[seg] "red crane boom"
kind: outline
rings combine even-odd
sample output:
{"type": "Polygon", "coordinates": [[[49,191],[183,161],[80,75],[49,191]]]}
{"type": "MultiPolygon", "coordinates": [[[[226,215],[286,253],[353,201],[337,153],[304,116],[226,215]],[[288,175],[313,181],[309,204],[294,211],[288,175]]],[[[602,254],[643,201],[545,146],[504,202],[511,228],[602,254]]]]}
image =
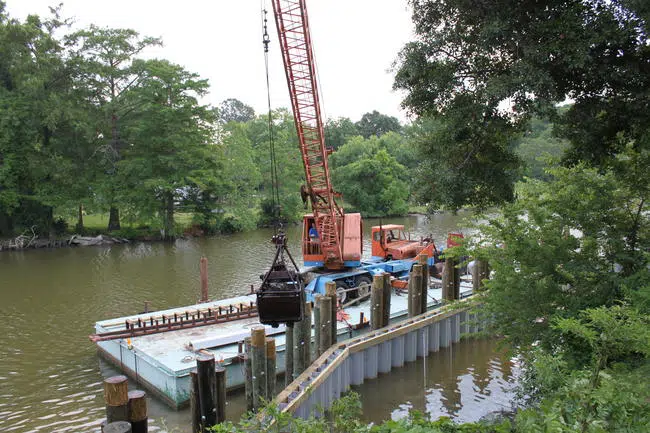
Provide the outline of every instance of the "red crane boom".
{"type": "Polygon", "coordinates": [[[335,201],[336,194],[331,184],[328,162],[328,151],[325,145],[323,125],[319,101],[315,67],[305,0],[273,0],[274,13],[295,122],[305,173],[307,189],[312,207],[314,220],[319,234],[319,239],[325,266],[329,268],[340,268],[344,266],[342,239],[342,226],[344,222],[344,212],[335,201]]]}

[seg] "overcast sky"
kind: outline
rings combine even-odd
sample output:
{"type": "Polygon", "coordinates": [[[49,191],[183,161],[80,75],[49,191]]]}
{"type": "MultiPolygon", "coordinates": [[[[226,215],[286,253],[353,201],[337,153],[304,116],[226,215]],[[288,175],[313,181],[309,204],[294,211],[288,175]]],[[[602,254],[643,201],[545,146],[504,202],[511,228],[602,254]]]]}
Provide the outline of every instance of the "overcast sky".
{"type": "MultiPolygon", "coordinates": [[[[288,93],[273,20],[271,0],[188,0],[182,1],[156,0],[64,0],[63,16],[75,18],[75,27],[85,27],[92,23],[99,26],[136,29],[141,35],[162,37],[165,46],[147,51],[146,57],[166,58],[209,80],[212,92],[206,102],[216,105],[226,98],[237,98],[254,107],[257,112],[267,112],[261,20],[261,9],[264,2],[269,10],[271,96],[273,108],[289,107],[288,93]]],[[[392,91],[393,75],[389,70],[401,47],[412,38],[412,25],[406,0],[306,0],[325,114],[328,118],[344,116],[356,121],[365,113],[374,110],[406,120],[406,113],[400,109],[401,95],[392,91]]],[[[23,18],[30,13],[48,15],[48,6],[57,4],[60,0],[6,0],[9,13],[12,17],[23,18]]]]}

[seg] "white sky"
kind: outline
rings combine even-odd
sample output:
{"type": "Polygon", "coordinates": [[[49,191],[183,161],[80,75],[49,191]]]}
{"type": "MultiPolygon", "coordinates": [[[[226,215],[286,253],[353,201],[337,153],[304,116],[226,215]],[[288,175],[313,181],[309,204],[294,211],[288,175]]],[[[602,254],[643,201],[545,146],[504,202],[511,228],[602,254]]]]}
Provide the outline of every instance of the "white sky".
{"type": "MultiPolygon", "coordinates": [[[[102,27],[131,28],[146,36],[162,37],[164,46],[145,53],[147,57],[166,58],[209,80],[212,92],[205,102],[217,105],[226,98],[236,98],[252,106],[258,113],[267,111],[260,10],[264,1],[269,11],[271,100],[273,108],[289,107],[288,92],[276,35],[271,0],[188,0],[172,2],[168,0],[6,0],[9,15],[21,19],[30,13],[48,15],[48,6],[64,1],[63,16],[75,18],[75,27],[85,27],[92,23],[102,27]]],[[[411,12],[404,0],[308,0],[307,5],[325,115],[329,118],[344,116],[356,121],[365,113],[374,110],[406,120],[406,113],[400,108],[401,94],[392,91],[393,74],[388,71],[402,46],[412,38],[411,12]]]]}

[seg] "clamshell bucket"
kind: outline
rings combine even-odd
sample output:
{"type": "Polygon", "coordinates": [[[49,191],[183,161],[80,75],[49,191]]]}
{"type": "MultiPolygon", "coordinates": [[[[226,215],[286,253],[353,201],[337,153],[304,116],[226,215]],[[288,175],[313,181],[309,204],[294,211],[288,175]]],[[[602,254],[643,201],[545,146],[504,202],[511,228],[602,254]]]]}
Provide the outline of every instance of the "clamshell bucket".
{"type": "Polygon", "coordinates": [[[286,246],[286,240],[283,233],[272,237],[277,249],[273,264],[268,272],[262,276],[262,284],[256,293],[259,318],[260,322],[275,327],[282,323],[290,327],[294,323],[302,320],[304,316],[304,305],[305,301],[303,280],[294,261],[286,246]],[[289,257],[294,269],[289,268],[284,259],[285,251],[289,257]]]}

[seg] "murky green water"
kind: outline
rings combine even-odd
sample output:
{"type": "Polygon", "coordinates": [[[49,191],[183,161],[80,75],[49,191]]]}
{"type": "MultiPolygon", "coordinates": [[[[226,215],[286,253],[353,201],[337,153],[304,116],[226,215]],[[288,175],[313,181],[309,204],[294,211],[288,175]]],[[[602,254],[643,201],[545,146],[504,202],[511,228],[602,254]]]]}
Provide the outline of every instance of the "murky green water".
{"type": "MultiPolygon", "coordinates": [[[[0,432],[78,432],[93,431],[104,416],[102,388],[102,378],[113,370],[99,359],[88,337],[96,320],[121,316],[141,311],[145,301],[150,301],[152,308],[159,309],[195,303],[199,296],[198,262],[201,256],[209,257],[210,296],[220,298],[247,292],[251,284],[258,285],[260,273],[269,265],[273,252],[268,229],[241,234],[203,239],[180,240],[172,244],[157,243],[0,253],[0,432]]],[[[448,231],[458,230],[462,216],[442,214],[429,219],[421,216],[390,220],[390,223],[405,223],[416,237],[433,234],[438,243],[443,243],[448,231]]],[[[154,400],[150,402],[151,432],[175,428],[179,431],[187,431],[188,411],[173,412],[154,400]]],[[[389,392],[391,401],[400,402],[387,407],[388,397],[365,402],[368,419],[385,418],[389,413],[412,399],[407,393],[400,399],[395,392],[389,392]]],[[[236,395],[228,404],[229,417],[237,418],[242,409],[242,399],[236,395]]],[[[288,229],[291,251],[299,258],[298,227],[288,229]]],[[[486,346],[478,352],[490,364],[494,347],[486,346]]],[[[458,381],[459,371],[451,369],[449,381],[458,381]]],[[[366,221],[366,232],[379,221],[366,221]]],[[[488,373],[484,380],[492,381],[488,373]]]]}

